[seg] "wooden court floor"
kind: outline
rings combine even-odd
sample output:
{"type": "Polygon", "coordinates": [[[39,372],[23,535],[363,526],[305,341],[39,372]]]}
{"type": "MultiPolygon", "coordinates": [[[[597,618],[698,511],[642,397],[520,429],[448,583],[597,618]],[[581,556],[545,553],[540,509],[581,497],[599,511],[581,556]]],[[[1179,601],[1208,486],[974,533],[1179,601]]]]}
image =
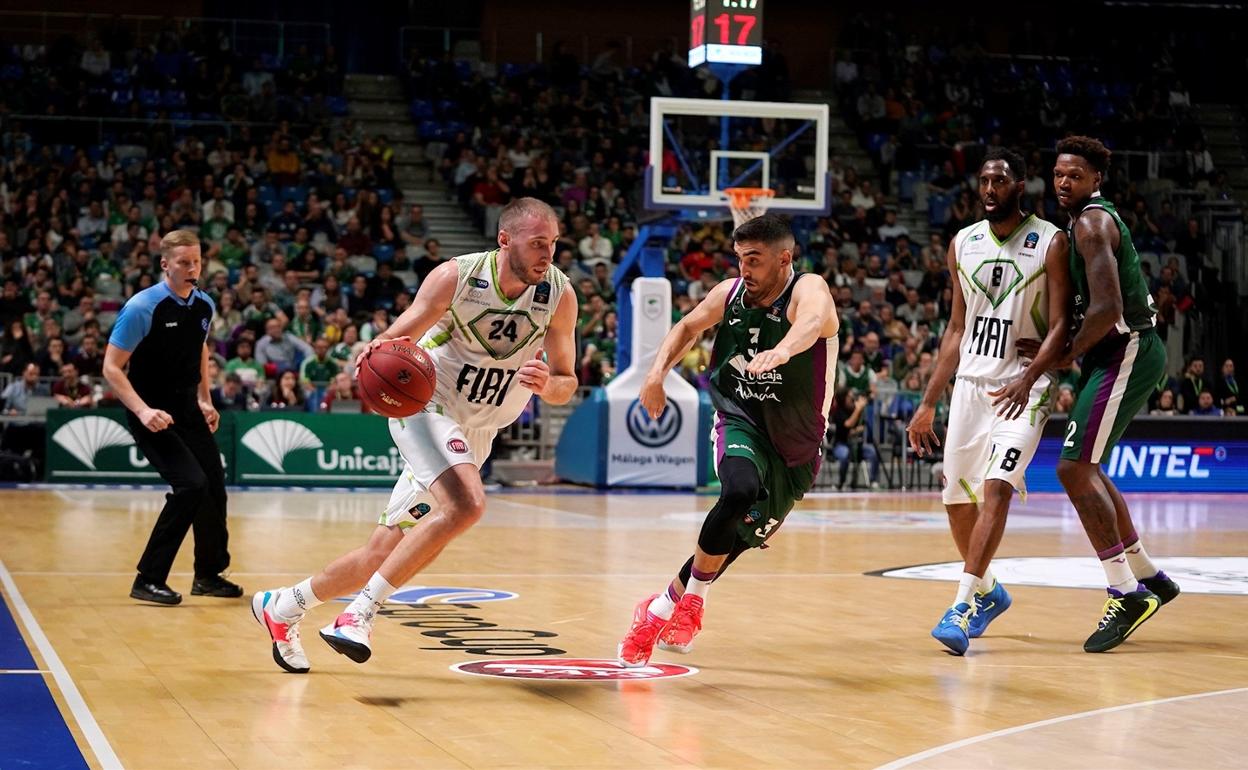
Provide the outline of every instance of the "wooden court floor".
{"type": "MultiPolygon", "coordinates": [[[[405,593],[417,602],[459,597],[460,603],[393,605],[375,626],[373,660],[361,666],[333,653],[314,633],[344,605],[330,603],[311,612],[303,633],[313,670],[305,676],[284,673],[271,661],[268,637],[250,615],[248,601],[190,597],[190,549],[185,547],[170,583],[187,596],[179,608],[143,605],[126,597],[138,554],[164,498],[158,490],[0,490],[0,570],[5,603],[34,659],[32,672],[0,672],[0,680],[43,681],[87,766],[166,768],[869,768],[1243,767],[1248,704],[1248,558],[1248,546],[1248,514],[1233,496],[1130,497],[1148,548],[1162,564],[1182,556],[1206,573],[1198,580],[1169,569],[1187,590],[1112,654],[1086,655],[1080,647],[1100,616],[1103,591],[1007,583],[1015,604],[962,659],[949,655],[927,634],[953,596],[953,583],[867,574],[895,568],[958,561],[936,496],[883,494],[807,498],[767,549],[746,554],[710,592],[704,631],[690,655],[657,652],[655,661],[697,668],[683,678],[600,681],[592,663],[566,664],[587,674],[572,681],[470,677],[450,665],[511,659],[514,651],[551,653],[525,659],[536,665],[562,658],[611,659],[637,600],[662,588],[688,555],[710,496],[584,493],[573,490],[492,494],[486,519],[411,584],[440,589],[405,593]],[[1197,593],[1198,582],[1223,593],[1197,593]]],[[[231,495],[232,577],[251,591],[290,584],[367,538],[385,493],[238,492],[231,495]]],[[[1039,495],[1016,505],[999,557],[1027,557],[1025,569],[1058,577],[1096,563],[1073,513],[1060,497],[1039,495]]],[[[23,735],[24,703],[0,699],[0,735],[23,735]]],[[[0,743],[0,769],[12,766],[14,755],[0,743]]]]}

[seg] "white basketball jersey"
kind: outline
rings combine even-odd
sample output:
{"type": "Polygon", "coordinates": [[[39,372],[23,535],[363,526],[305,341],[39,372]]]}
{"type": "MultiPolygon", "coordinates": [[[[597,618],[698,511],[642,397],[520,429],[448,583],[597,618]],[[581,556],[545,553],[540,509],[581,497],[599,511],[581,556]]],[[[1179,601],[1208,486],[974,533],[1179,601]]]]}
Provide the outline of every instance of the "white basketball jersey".
{"type": "Polygon", "coordinates": [[[986,219],[960,230],[955,239],[959,282],[966,307],[965,328],[958,372],[958,377],[991,380],[1014,379],[1025,371],[1026,366],[1017,354],[1016,341],[1026,338],[1043,340],[1048,328],[1048,311],[1045,272],[1045,257],[1051,241],[1060,230],[1056,226],[1030,214],[1005,241],[998,241],[986,219]]]}
{"type": "Polygon", "coordinates": [[[569,280],[552,264],[541,283],[530,287],[514,300],[508,300],[499,289],[497,250],[456,257],[458,280],[450,309],[420,340],[436,366],[437,385],[431,407],[449,416],[466,429],[498,429],[515,422],[534,393],[514,380],[521,365],[534,358],[542,344],[551,319],[569,280]]]}

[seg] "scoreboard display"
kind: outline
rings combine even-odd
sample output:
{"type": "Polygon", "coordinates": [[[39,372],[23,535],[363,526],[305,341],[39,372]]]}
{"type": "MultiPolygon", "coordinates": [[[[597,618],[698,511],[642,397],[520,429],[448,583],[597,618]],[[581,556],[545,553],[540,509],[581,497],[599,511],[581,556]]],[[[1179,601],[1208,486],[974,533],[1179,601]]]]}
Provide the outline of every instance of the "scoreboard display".
{"type": "Polygon", "coordinates": [[[691,0],[690,24],[689,67],[696,67],[704,63],[718,63],[756,65],[762,62],[762,24],[763,0],[691,0]]]}

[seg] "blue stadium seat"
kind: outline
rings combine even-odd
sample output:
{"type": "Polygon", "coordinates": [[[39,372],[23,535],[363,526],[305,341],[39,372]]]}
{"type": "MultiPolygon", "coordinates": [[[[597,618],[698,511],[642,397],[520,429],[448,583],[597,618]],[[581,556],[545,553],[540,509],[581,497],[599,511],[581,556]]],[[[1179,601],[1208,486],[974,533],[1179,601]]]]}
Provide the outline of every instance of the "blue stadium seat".
{"type": "Polygon", "coordinates": [[[146,89],[139,90],[139,99],[140,105],[146,109],[155,109],[161,106],[162,102],[160,92],[155,89],[146,89]]]}
{"type": "Polygon", "coordinates": [[[338,96],[332,96],[327,98],[327,106],[332,114],[339,117],[348,115],[350,112],[348,100],[344,97],[338,96]]]}
{"type": "Polygon", "coordinates": [[[276,54],[268,53],[262,53],[259,58],[262,69],[268,71],[275,71],[281,69],[283,66],[282,58],[276,54]]]}
{"type": "Polygon", "coordinates": [[[134,99],[134,91],[128,88],[118,89],[111,91],[110,100],[113,105],[117,107],[124,107],[129,105],[134,99]]]}
{"type": "Polygon", "coordinates": [[[413,120],[420,121],[429,119],[434,116],[434,111],[433,106],[427,101],[419,98],[413,100],[410,105],[409,113],[413,120]]]}
{"type": "Polygon", "coordinates": [[[114,87],[121,88],[129,86],[131,79],[129,71],[125,69],[111,69],[109,75],[110,81],[114,87]]]}
{"type": "Polygon", "coordinates": [[[19,64],[10,64],[0,67],[0,81],[15,81],[24,78],[24,68],[19,64]]]}
{"type": "Polygon", "coordinates": [[[465,81],[471,79],[472,73],[472,67],[471,62],[464,60],[455,60],[455,70],[458,78],[465,81]]]}
{"type": "Polygon", "coordinates": [[[393,190],[386,188],[379,188],[377,191],[379,202],[384,205],[388,205],[393,198],[393,190]]]}
{"type": "Polygon", "coordinates": [[[187,96],[185,91],[177,90],[166,90],[162,96],[162,102],[166,107],[173,108],[184,108],[187,104],[187,96]]]}
{"type": "Polygon", "coordinates": [[[427,140],[436,138],[440,135],[441,128],[439,124],[432,120],[424,120],[419,123],[418,128],[418,134],[422,140],[427,140]]]}
{"type": "Polygon", "coordinates": [[[952,195],[947,194],[934,194],[929,196],[928,203],[929,224],[933,226],[942,226],[948,221],[952,200],[952,195]]]}
{"type": "Polygon", "coordinates": [[[287,186],[282,188],[281,195],[282,199],[293,199],[301,209],[308,196],[309,191],[307,186],[298,185],[296,186],[287,186]]]}
{"type": "Polygon", "coordinates": [[[378,263],[388,263],[393,262],[395,254],[395,247],[385,244],[376,244],[373,248],[373,256],[377,259],[378,263]]]}
{"type": "Polygon", "coordinates": [[[914,185],[922,178],[916,171],[904,171],[899,174],[898,191],[898,196],[900,200],[908,202],[913,200],[914,196],[914,185]]]}

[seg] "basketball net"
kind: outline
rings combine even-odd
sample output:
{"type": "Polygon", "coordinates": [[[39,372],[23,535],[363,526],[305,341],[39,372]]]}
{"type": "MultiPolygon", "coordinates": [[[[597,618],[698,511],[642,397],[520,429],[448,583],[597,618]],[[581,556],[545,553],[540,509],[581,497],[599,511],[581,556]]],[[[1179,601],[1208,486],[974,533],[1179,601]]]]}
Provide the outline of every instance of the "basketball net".
{"type": "Polygon", "coordinates": [[[729,196],[729,207],[731,211],[735,228],[766,213],[770,200],[775,194],[774,190],[764,188],[736,187],[724,189],[724,193],[729,196]]]}

